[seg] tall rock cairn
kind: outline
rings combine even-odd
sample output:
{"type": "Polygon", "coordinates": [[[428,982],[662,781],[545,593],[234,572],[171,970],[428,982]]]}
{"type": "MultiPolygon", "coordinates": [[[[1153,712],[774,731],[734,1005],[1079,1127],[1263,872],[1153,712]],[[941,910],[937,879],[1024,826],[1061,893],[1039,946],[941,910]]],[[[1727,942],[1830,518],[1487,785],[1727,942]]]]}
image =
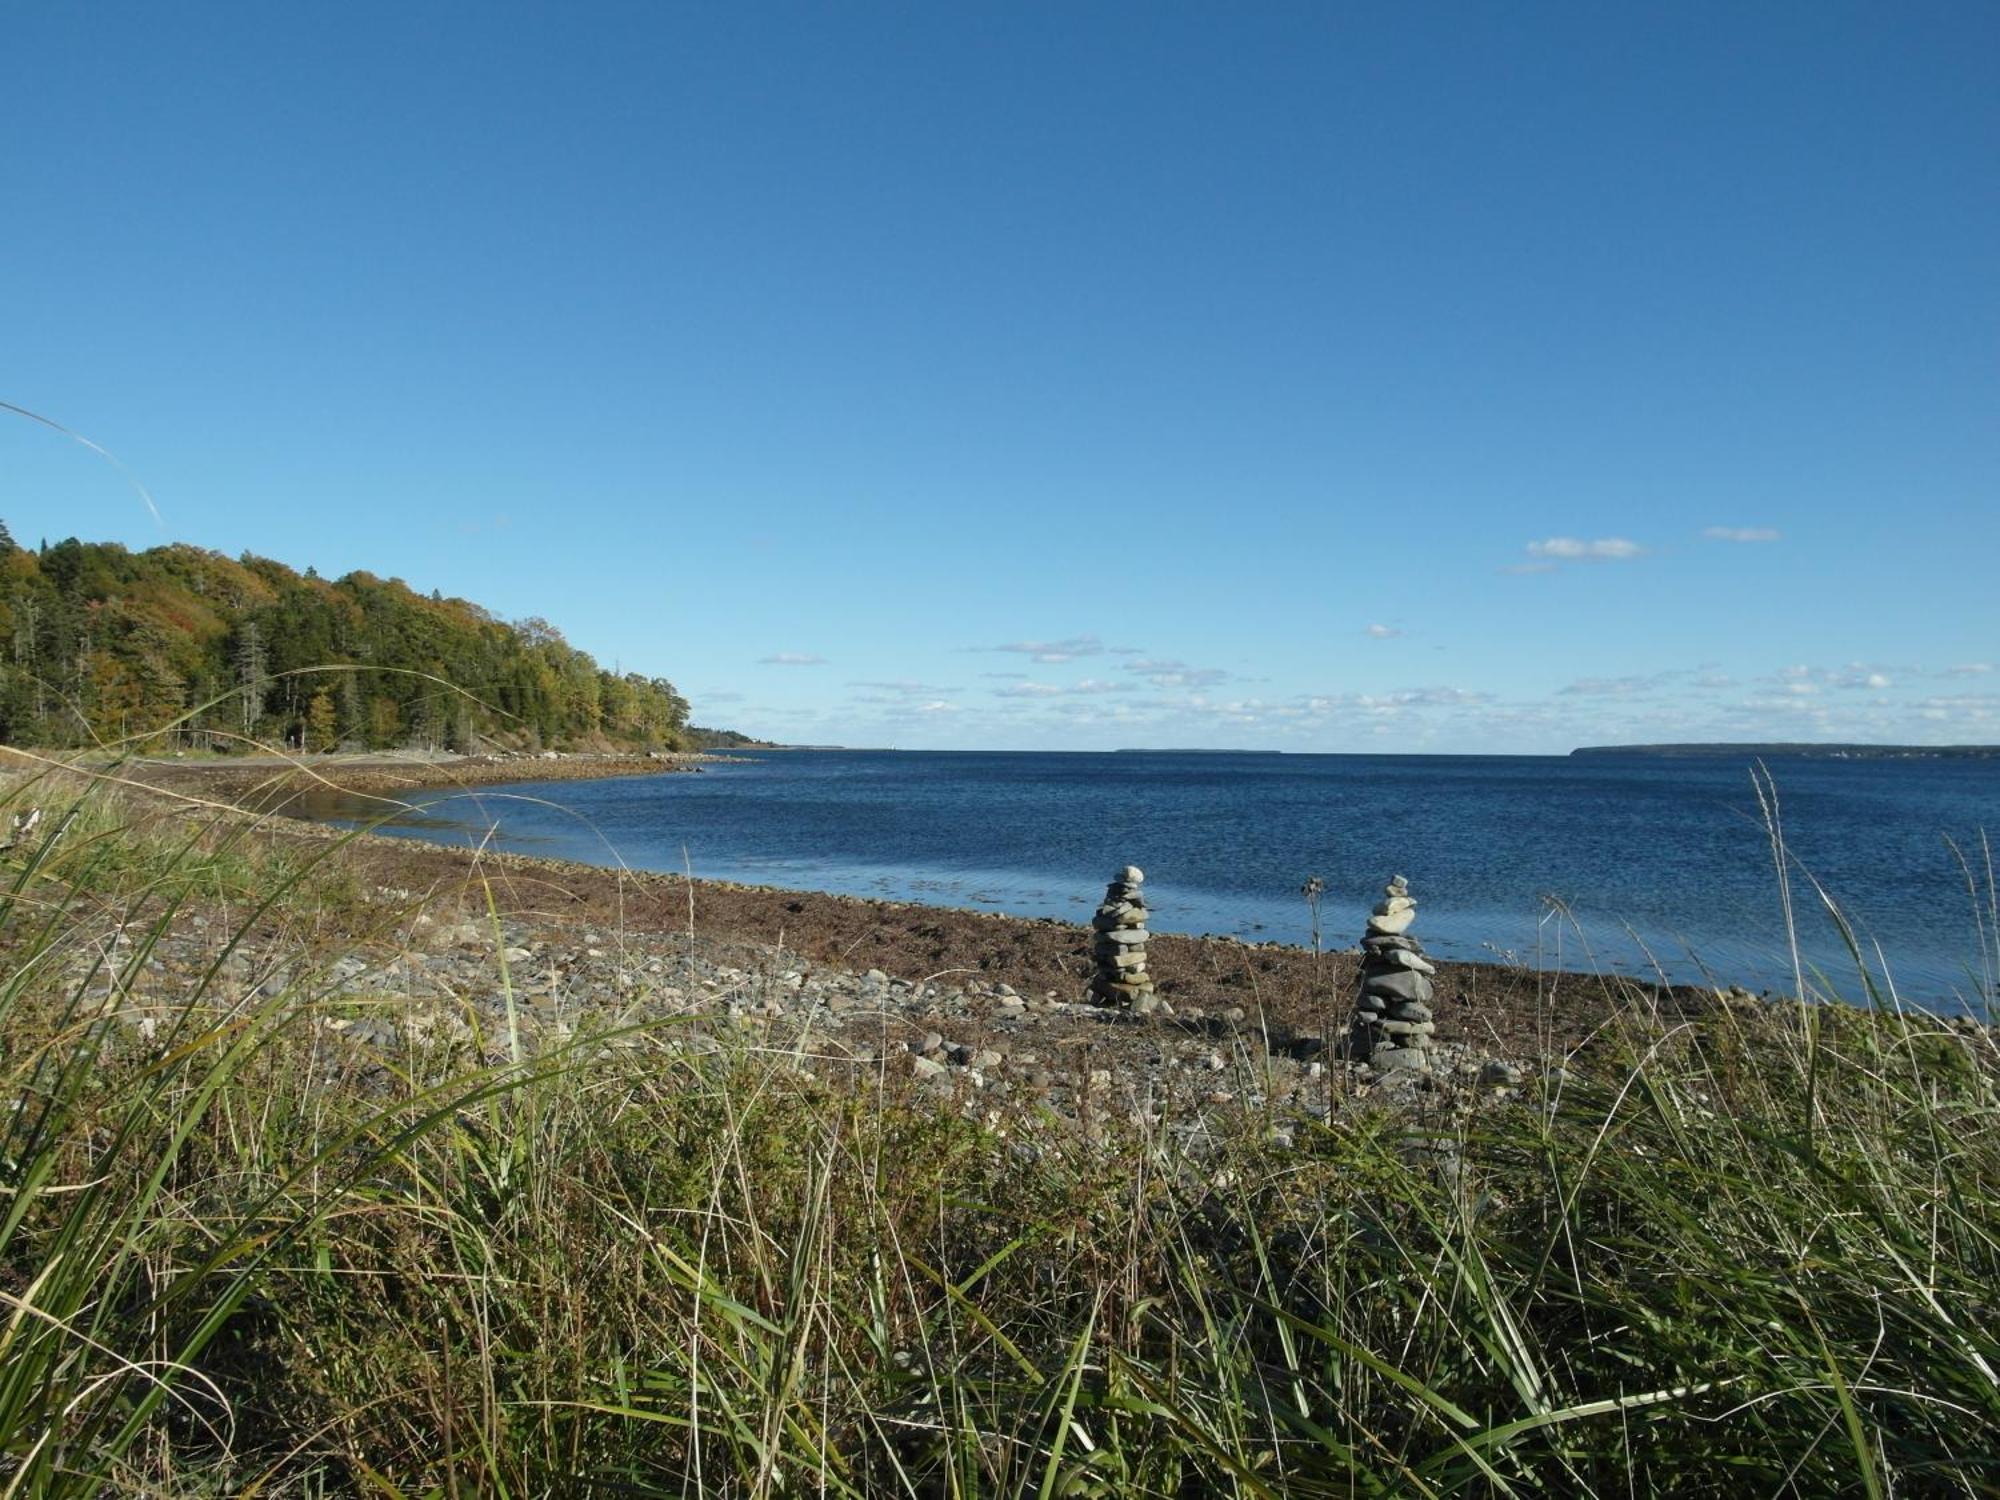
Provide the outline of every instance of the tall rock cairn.
{"type": "Polygon", "coordinates": [[[1090,985],[1090,995],[1097,1004],[1131,1006],[1152,995],[1154,987],[1146,968],[1147,908],[1140,890],[1144,880],[1143,872],[1135,866],[1125,866],[1107,887],[1104,900],[1091,920],[1094,937],[1092,948],[1095,970],[1090,985]]]}
{"type": "Polygon", "coordinates": [[[1435,1031],[1431,977],[1435,972],[1417,940],[1407,934],[1415,919],[1416,905],[1404,877],[1396,874],[1384,888],[1383,899],[1371,912],[1362,943],[1361,984],[1350,1039],[1349,1056],[1383,1069],[1428,1070],[1435,1031]]]}

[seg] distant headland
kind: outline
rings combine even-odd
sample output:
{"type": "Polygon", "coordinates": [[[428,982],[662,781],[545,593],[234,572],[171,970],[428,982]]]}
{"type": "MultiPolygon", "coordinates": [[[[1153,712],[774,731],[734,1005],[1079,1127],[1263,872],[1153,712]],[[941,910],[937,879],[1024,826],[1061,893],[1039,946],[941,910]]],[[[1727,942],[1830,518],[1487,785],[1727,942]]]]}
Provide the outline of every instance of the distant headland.
{"type": "Polygon", "coordinates": [[[1572,756],[1642,756],[1704,758],[1741,756],[1828,759],[2000,759],[2000,745],[1958,745],[1936,746],[1808,742],[1695,742],[1578,747],[1570,752],[1572,756]]]}

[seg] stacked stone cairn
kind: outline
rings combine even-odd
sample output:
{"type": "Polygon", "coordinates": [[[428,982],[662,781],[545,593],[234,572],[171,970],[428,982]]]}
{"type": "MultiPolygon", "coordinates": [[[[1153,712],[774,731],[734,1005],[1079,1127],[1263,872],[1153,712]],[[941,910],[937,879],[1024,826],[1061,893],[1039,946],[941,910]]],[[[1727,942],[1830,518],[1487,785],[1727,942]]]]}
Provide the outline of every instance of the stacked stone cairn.
{"type": "Polygon", "coordinates": [[[1395,875],[1384,889],[1383,900],[1373,908],[1362,943],[1361,984],[1349,1044],[1349,1056],[1385,1071],[1397,1069],[1428,1071],[1434,1041],[1433,966],[1425,959],[1421,945],[1407,933],[1415,921],[1416,905],[1403,875],[1395,875]]]}
{"type": "Polygon", "coordinates": [[[1145,876],[1137,866],[1125,866],[1108,885],[1104,900],[1092,919],[1094,972],[1090,985],[1090,997],[1099,1004],[1131,1007],[1152,998],[1154,987],[1146,967],[1147,909],[1140,891],[1145,876]]]}

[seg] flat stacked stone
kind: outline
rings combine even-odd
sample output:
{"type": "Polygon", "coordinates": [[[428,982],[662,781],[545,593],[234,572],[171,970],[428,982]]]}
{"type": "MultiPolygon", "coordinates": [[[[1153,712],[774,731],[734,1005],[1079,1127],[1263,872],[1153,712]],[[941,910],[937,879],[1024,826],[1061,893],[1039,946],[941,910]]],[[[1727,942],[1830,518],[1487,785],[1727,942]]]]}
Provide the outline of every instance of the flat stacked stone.
{"type": "Polygon", "coordinates": [[[1104,900],[1092,918],[1094,971],[1089,990],[1092,999],[1100,1004],[1130,1006],[1152,995],[1154,987],[1146,968],[1147,908],[1140,890],[1145,876],[1137,867],[1127,866],[1108,884],[1104,900]]]}
{"type": "Polygon", "coordinates": [[[1350,1038],[1349,1055],[1381,1069],[1428,1070],[1435,1029],[1431,977],[1436,970],[1425,958],[1420,943],[1407,932],[1415,921],[1416,906],[1404,877],[1396,874],[1384,888],[1383,900],[1373,908],[1362,942],[1361,982],[1350,1038]]]}

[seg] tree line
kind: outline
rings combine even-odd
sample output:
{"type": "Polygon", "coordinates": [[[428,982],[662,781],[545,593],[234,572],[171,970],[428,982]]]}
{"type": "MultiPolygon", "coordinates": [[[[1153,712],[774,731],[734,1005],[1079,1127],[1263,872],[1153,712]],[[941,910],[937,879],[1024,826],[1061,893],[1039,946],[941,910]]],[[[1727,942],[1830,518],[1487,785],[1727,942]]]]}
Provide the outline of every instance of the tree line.
{"type": "Polygon", "coordinates": [[[226,748],[260,742],[304,749],[420,747],[441,750],[576,748],[681,749],[694,747],[706,732],[688,726],[688,705],[667,679],[605,671],[544,620],[503,621],[467,600],[420,594],[401,581],[358,571],[332,581],[248,553],[237,559],[181,543],[133,553],[121,545],[70,540],[21,548],[0,523],[0,742],[67,747],[118,742],[160,748],[226,748]]]}

